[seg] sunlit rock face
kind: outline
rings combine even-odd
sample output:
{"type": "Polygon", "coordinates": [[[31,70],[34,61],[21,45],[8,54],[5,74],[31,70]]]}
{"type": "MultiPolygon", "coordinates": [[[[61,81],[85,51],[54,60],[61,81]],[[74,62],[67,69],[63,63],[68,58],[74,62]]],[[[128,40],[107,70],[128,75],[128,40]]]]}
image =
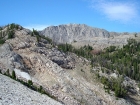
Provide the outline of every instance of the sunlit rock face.
{"type": "Polygon", "coordinates": [[[133,38],[135,37],[134,34],[136,33],[131,33],[125,32],[121,33],[115,32],[108,32],[107,30],[98,28],[91,27],[84,24],[67,24],[65,25],[51,26],[44,29],[45,30],[40,31],[40,34],[48,37],[52,39],[54,43],[58,44],[62,43],[66,43],[73,44],[75,46],[81,46],[88,45],[88,44],[96,48],[102,48],[100,49],[107,47],[111,45],[118,45],[120,46],[124,44],[127,44],[127,39],[133,37],[133,38]]]}
{"type": "Polygon", "coordinates": [[[51,38],[51,40],[52,38],[54,42],[59,43],[72,43],[74,41],[79,41],[87,39],[87,40],[94,37],[102,37],[107,38],[105,37],[110,37],[110,36],[109,32],[103,29],[95,28],[90,27],[84,24],[70,24],[66,25],[52,26],[45,28],[42,32],[41,30],[41,34],[42,34],[51,38]]]}

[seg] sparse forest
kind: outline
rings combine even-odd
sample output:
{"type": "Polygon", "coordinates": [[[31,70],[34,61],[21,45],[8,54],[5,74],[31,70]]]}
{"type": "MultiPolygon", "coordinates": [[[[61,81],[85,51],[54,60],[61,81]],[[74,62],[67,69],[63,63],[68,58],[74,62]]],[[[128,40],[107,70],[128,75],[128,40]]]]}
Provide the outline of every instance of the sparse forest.
{"type": "Polygon", "coordinates": [[[123,80],[123,77],[122,76],[117,79],[113,78],[108,78],[103,76],[99,76],[99,74],[97,74],[97,78],[104,86],[105,91],[109,93],[110,93],[110,89],[112,91],[114,91],[116,97],[124,97],[125,96],[127,92],[127,88],[122,84],[123,80]]]}
{"type": "Polygon", "coordinates": [[[117,72],[118,74],[125,75],[135,80],[140,81],[140,42],[137,42],[137,41],[133,39],[129,39],[128,42],[128,44],[123,46],[123,48],[118,48],[114,46],[111,46],[103,50],[105,50],[105,51],[93,58],[92,63],[95,64],[99,63],[101,67],[104,67],[110,70],[112,70],[112,72],[117,72]]]}
{"type": "MultiPolygon", "coordinates": [[[[94,67],[98,65],[100,65],[102,69],[102,72],[104,72],[104,68],[109,70],[110,71],[118,74],[123,76],[127,76],[135,80],[140,81],[140,43],[133,39],[129,39],[128,42],[128,44],[122,46],[124,47],[120,48],[119,48],[115,46],[111,46],[107,48],[106,48],[102,51],[101,51],[97,54],[93,55],[92,53],[93,49],[91,46],[85,46],[78,49],[74,48],[72,45],[65,43],[67,44],[62,44],[58,45],[59,50],[61,50],[65,52],[72,52],[78,55],[86,58],[90,60],[91,60],[91,66],[94,67]]],[[[127,92],[127,88],[122,85],[122,80],[114,79],[115,78],[109,79],[108,78],[101,76],[101,78],[98,74],[98,79],[104,84],[104,88],[109,92],[111,90],[115,92],[115,96],[119,97],[123,97],[125,96],[127,92]]]]}
{"type": "Polygon", "coordinates": [[[86,57],[84,58],[91,59],[93,55],[91,53],[92,49],[93,50],[92,46],[87,45],[86,47],[86,45],[82,47],[81,47],[78,49],[74,48],[72,45],[65,43],[67,44],[60,44],[58,45],[58,49],[63,51],[66,52],[72,52],[79,56],[86,57]]]}

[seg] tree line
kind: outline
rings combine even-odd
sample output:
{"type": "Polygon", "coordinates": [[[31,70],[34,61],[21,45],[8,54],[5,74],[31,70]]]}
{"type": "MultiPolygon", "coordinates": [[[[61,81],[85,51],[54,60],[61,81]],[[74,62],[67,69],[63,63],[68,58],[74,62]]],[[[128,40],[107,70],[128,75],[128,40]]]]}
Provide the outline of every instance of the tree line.
{"type": "Polygon", "coordinates": [[[76,49],[76,47],[75,49],[72,45],[65,43],[67,44],[60,44],[58,45],[58,49],[64,52],[71,52],[76,54],[76,55],[84,57],[88,59],[91,59],[93,55],[92,55],[91,51],[93,50],[92,46],[88,45],[86,45],[82,47],[76,49]]]}

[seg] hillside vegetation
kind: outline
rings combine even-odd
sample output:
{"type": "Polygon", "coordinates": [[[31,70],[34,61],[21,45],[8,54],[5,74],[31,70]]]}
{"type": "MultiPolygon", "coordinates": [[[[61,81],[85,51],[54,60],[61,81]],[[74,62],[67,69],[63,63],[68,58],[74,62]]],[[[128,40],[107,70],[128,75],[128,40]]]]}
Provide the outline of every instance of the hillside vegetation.
{"type": "Polygon", "coordinates": [[[93,55],[91,51],[94,49],[92,47],[88,45],[88,46],[81,47],[78,49],[74,48],[72,45],[65,43],[67,44],[62,44],[58,45],[58,48],[63,51],[66,52],[72,52],[80,56],[90,59],[92,63],[90,64],[93,66],[95,66],[99,64],[102,68],[103,73],[104,72],[104,68],[106,68],[112,71],[113,72],[118,73],[118,74],[127,76],[135,80],[140,80],[140,70],[139,72],[140,64],[140,42],[138,42],[134,39],[129,39],[128,42],[129,43],[125,45],[121,48],[115,46],[111,46],[104,49],[104,50],[97,53],[93,55]]]}
{"type": "Polygon", "coordinates": [[[65,43],[67,44],[62,44],[58,45],[58,48],[63,51],[66,52],[72,52],[80,56],[84,57],[90,60],[91,62],[91,67],[93,67],[100,66],[103,73],[115,73],[119,75],[123,75],[118,79],[112,78],[110,79],[106,77],[102,76],[101,77],[98,73],[97,76],[100,81],[100,82],[104,84],[104,88],[109,92],[111,90],[115,92],[115,96],[120,97],[124,97],[129,89],[123,85],[123,76],[128,76],[129,77],[139,82],[140,80],[140,69],[139,71],[140,65],[140,42],[138,42],[134,39],[129,39],[128,42],[129,43],[125,45],[121,48],[114,46],[112,46],[108,47],[101,51],[94,51],[94,50],[91,46],[87,45],[89,46],[80,47],[79,49],[74,48],[72,45],[65,43]]]}
{"type": "Polygon", "coordinates": [[[96,64],[100,64],[101,68],[102,66],[102,71],[104,71],[103,67],[104,68],[106,68],[112,71],[113,72],[118,73],[118,74],[127,76],[135,80],[140,81],[140,42],[137,42],[137,41],[133,39],[129,39],[128,42],[128,44],[124,45],[123,48],[118,48],[114,46],[111,46],[107,48],[102,52],[98,55],[93,58],[93,60],[92,60],[94,65],[96,64]]]}

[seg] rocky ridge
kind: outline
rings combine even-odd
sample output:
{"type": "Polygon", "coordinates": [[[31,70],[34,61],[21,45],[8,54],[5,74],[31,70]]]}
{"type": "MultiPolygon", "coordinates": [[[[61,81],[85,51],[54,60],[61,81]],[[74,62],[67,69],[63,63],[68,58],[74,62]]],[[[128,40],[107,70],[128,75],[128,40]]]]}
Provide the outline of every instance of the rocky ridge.
{"type": "MultiPolygon", "coordinates": [[[[60,43],[66,43],[73,44],[75,46],[81,46],[88,45],[88,44],[94,47],[95,48],[102,48],[100,49],[107,47],[111,45],[122,45],[127,43],[127,39],[130,38],[135,38],[135,35],[136,33],[131,33],[125,32],[121,33],[113,32],[109,32],[106,30],[98,28],[94,28],[86,25],[84,24],[67,24],[65,25],[51,26],[44,29],[45,30],[40,31],[40,34],[48,37],[52,39],[55,43],[59,44],[60,43]]],[[[136,35],[140,35],[140,33],[137,33],[138,34],[136,35]]]]}
{"type": "Polygon", "coordinates": [[[70,54],[66,54],[58,50],[57,47],[54,47],[45,40],[43,39],[38,43],[35,36],[31,36],[31,34],[29,30],[23,29],[21,30],[15,30],[15,38],[6,40],[5,44],[1,45],[0,48],[0,65],[2,72],[4,72],[8,69],[9,69],[11,73],[13,69],[16,73],[17,77],[22,79],[27,80],[31,79],[35,85],[42,85],[49,93],[58,98],[58,100],[63,102],[66,105],[99,105],[127,105],[132,104],[128,102],[128,101],[121,98],[117,101],[115,96],[112,96],[106,93],[105,92],[102,85],[98,82],[94,81],[93,74],[90,73],[90,63],[86,59],[82,58],[79,57],[74,54],[68,53],[70,54]],[[81,69],[85,69],[82,72],[81,69]]]}

